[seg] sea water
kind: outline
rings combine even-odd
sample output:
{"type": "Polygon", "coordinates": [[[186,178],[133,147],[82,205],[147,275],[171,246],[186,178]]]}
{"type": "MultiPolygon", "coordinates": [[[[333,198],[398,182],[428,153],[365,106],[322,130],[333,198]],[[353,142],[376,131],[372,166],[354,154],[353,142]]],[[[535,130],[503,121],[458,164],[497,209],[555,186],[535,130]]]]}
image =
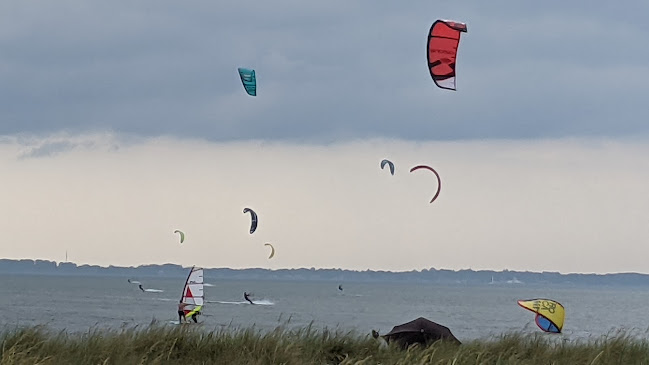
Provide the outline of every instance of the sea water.
{"type": "MultiPolygon", "coordinates": [[[[367,334],[374,329],[385,335],[393,326],[423,317],[449,327],[459,340],[484,339],[512,331],[537,332],[533,314],[517,305],[517,299],[550,298],[563,304],[567,311],[563,337],[569,339],[596,338],[624,330],[639,336],[649,336],[649,322],[645,309],[649,299],[649,291],[642,288],[551,287],[529,286],[524,284],[468,286],[462,285],[449,286],[407,283],[344,283],[340,291],[336,282],[212,280],[206,278],[205,297],[207,302],[199,319],[204,329],[239,328],[253,327],[262,331],[278,327],[297,328],[308,326],[367,334]],[[253,306],[243,299],[243,291],[252,293],[253,306]]],[[[113,277],[43,276],[4,276],[0,277],[0,324],[5,330],[25,326],[44,325],[56,331],[83,332],[94,329],[146,326],[153,322],[164,325],[178,320],[176,312],[185,279],[139,279],[145,289],[155,289],[144,292],[124,278],[113,277]]]]}

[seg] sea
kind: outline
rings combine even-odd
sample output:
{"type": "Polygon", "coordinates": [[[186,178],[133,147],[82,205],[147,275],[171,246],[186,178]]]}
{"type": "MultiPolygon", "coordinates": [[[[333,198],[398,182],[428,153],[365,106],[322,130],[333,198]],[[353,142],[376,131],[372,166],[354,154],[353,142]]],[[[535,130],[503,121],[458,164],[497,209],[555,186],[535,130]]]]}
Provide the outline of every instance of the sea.
{"type": "MultiPolygon", "coordinates": [[[[423,317],[448,327],[460,341],[495,338],[508,332],[540,333],[534,322],[534,314],[516,305],[518,299],[551,298],[563,304],[566,310],[566,318],[561,339],[597,339],[623,331],[628,334],[645,338],[649,335],[649,320],[646,309],[649,302],[649,289],[641,287],[604,287],[530,286],[523,283],[491,285],[438,285],[415,283],[345,283],[298,281],[274,281],[212,280],[206,278],[204,311],[199,318],[201,328],[209,331],[227,329],[253,328],[260,331],[268,331],[280,327],[291,329],[309,326],[317,330],[326,329],[345,333],[368,334],[374,329],[385,335],[394,326],[423,317]],[[253,305],[244,300],[243,292],[252,293],[253,305]]],[[[118,330],[135,327],[146,327],[151,324],[174,326],[177,322],[177,304],[180,299],[184,278],[161,278],[139,279],[146,291],[120,277],[43,276],[32,275],[0,275],[0,323],[4,331],[30,326],[40,325],[53,330],[80,333],[101,329],[118,330]]]]}

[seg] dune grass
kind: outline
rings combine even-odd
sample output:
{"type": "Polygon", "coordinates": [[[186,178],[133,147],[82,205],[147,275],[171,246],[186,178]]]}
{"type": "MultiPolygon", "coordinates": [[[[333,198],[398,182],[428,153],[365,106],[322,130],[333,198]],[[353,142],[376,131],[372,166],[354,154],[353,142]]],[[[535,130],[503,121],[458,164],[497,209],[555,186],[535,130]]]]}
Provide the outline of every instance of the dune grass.
{"type": "Polygon", "coordinates": [[[381,341],[363,334],[306,328],[290,330],[280,327],[271,332],[263,332],[252,329],[227,329],[209,332],[190,326],[167,327],[152,325],[148,327],[117,330],[91,330],[82,334],[71,334],[64,332],[52,332],[43,327],[35,327],[6,330],[0,335],[0,365],[11,364],[298,364],[568,364],[649,364],[649,344],[646,340],[620,333],[588,341],[562,341],[545,336],[518,333],[506,334],[493,339],[472,341],[460,345],[438,342],[425,347],[416,345],[402,351],[397,346],[387,346],[381,341]]]}

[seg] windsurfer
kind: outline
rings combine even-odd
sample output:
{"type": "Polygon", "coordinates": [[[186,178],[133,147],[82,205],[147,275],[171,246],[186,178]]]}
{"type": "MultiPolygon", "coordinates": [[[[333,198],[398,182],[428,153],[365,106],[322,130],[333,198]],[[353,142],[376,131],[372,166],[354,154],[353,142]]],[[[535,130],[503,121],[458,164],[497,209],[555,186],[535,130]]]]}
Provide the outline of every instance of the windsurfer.
{"type": "MultiPolygon", "coordinates": [[[[183,309],[188,305],[187,303],[183,303],[181,299],[180,302],[178,305],[178,309],[179,323],[186,322],[187,322],[183,309]]],[[[193,315],[192,317],[192,319],[193,317],[195,322],[196,320],[193,315]]]]}
{"type": "Polygon", "coordinates": [[[249,295],[247,292],[244,292],[244,298],[249,302],[251,303],[249,304],[254,304],[250,298],[249,297],[250,293],[249,295]]]}

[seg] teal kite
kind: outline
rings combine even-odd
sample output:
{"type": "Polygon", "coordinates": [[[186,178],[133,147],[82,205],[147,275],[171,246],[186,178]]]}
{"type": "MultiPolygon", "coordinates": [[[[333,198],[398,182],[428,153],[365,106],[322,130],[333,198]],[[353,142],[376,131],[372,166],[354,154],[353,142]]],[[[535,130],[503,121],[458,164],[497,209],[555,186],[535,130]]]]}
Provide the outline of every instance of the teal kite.
{"type": "Polygon", "coordinates": [[[243,68],[238,68],[239,75],[241,79],[243,85],[247,93],[252,96],[256,96],[256,80],[255,71],[251,69],[243,68]]]}

